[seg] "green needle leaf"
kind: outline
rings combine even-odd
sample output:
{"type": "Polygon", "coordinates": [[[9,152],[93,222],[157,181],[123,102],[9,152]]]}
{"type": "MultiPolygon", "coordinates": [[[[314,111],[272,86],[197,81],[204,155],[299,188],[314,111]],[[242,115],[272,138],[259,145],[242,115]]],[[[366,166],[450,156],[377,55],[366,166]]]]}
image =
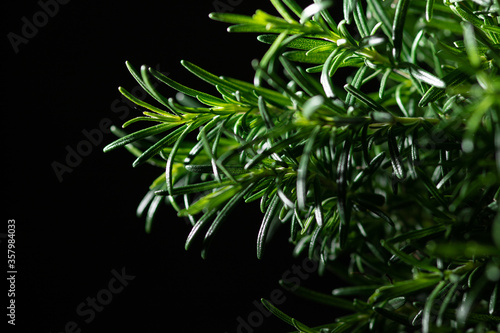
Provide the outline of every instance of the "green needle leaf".
{"type": "MultiPolygon", "coordinates": [[[[290,48],[302,50],[306,50],[307,51],[317,47],[326,46],[334,46],[335,44],[331,42],[317,39],[307,38],[297,38],[287,43],[286,47],[290,48]]],[[[257,38],[259,41],[268,44],[272,44],[279,36],[275,34],[265,34],[263,35],[259,35],[257,38]]]]}
{"type": "Polygon", "coordinates": [[[206,207],[210,210],[212,207],[214,208],[220,205],[229,198],[229,200],[227,203],[222,209],[218,209],[217,215],[209,229],[205,235],[202,246],[202,258],[206,258],[207,252],[210,245],[215,235],[222,223],[227,220],[228,216],[243,199],[247,193],[248,193],[253,189],[255,184],[253,183],[248,185],[244,190],[239,186],[233,186],[231,190],[226,192],[231,195],[222,199],[217,203],[212,202],[206,207]]]}
{"type": "MultiPolygon", "coordinates": [[[[192,123],[185,127],[183,131],[178,138],[173,147],[171,151],[167,160],[166,167],[166,178],[167,190],[171,196],[173,193],[172,168],[175,156],[178,150],[181,143],[190,131],[191,131],[195,124],[192,123]]],[[[163,147],[162,139],[156,145],[163,147]]],[[[157,149],[153,149],[152,154],[157,149]]],[[[154,144],[151,148],[155,147],[154,144]]],[[[138,164],[138,162],[134,164],[138,164]]]]}
{"type": "Polygon", "coordinates": [[[474,68],[478,68],[480,66],[481,60],[480,56],[478,52],[478,46],[474,30],[474,26],[470,23],[466,22],[462,22],[462,27],[464,31],[464,41],[465,49],[467,53],[469,60],[471,64],[474,68]]]}
{"type": "Polygon", "coordinates": [[[304,102],[302,113],[305,118],[309,120],[311,119],[311,117],[314,113],[316,111],[322,107],[324,103],[324,99],[323,97],[318,95],[311,98],[305,103],[304,102]]]}
{"type": "Polygon", "coordinates": [[[218,102],[218,104],[223,105],[228,104],[223,100],[211,95],[185,86],[177,82],[166,76],[160,72],[150,67],[149,70],[154,77],[160,81],[166,84],[172,88],[186,95],[197,98],[197,97],[201,97],[207,100],[211,100],[218,102]]]}
{"type": "Polygon", "coordinates": [[[381,2],[380,0],[367,0],[367,3],[369,7],[371,14],[375,17],[377,22],[381,22],[382,24],[381,26],[383,31],[384,31],[387,36],[391,36],[393,32],[393,30],[391,30],[391,22],[387,14],[388,14],[381,2]]]}
{"type": "Polygon", "coordinates": [[[435,0],[426,0],[425,17],[427,22],[430,22],[432,19],[433,13],[433,9],[435,0]]]}
{"type": "Polygon", "coordinates": [[[361,37],[364,38],[370,35],[369,25],[368,22],[368,18],[367,18],[363,8],[359,1],[355,1],[355,9],[353,13],[355,22],[361,37]]]}
{"type": "Polygon", "coordinates": [[[262,221],[258,234],[257,241],[257,258],[260,259],[262,258],[264,248],[264,244],[267,238],[267,235],[272,221],[276,216],[279,207],[280,201],[278,194],[274,195],[262,221]]]}
{"type": "Polygon", "coordinates": [[[398,179],[402,180],[406,178],[406,174],[403,165],[402,160],[394,133],[393,126],[388,131],[388,144],[392,167],[393,167],[393,171],[398,179]]]}
{"type": "Polygon", "coordinates": [[[222,22],[230,23],[235,24],[253,24],[257,22],[259,22],[253,18],[249,16],[230,13],[214,12],[209,14],[209,18],[222,22]]]}
{"type": "Polygon", "coordinates": [[[489,307],[488,311],[489,315],[493,315],[495,312],[498,300],[500,282],[496,282],[489,300],[489,307]]]}
{"type": "Polygon", "coordinates": [[[286,323],[292,326],[294,326],[294,322],[293,318],[289,316],[277,308],[270,302],[263,298],[262,297],[261,301],[264,306],[274,315],[286,323]]]}
{"type": "Polygon", "coordinates": [[[409,5],[410,0],[399,0],[396,6],[396,10],[392,28],[393,52],[393,56],[396,61],[400,61],[399,60],[403,45],[403,36],[404,26],[409,5]]]}
{"type": "Polygon", "coordinates": [[[358,204],[365,209],[370,211],[374,214],[386,221],[387,223],[393,227],[395,227],[395,223],[392,220],[387,214],[377,207],[369,202],[368,202],[364,200],[359,200],[358,198],[358,204]]]}
{"type": "Polygon", "coordinates": [[[193,241],[199,234],[200,230],[210,221],[213,216],[215,216],[218,210],[219,209],[215,208],[205,213],[196,223],[191,230],[187,238],[185,245],[185,249],[187,250],[190,248],[193,241]]]}
{"type": "Polygon", "coordinates": [[[165,97],[160,97],[160,96],[155,90],[155,89],[149,80],[145,81],[143,74],[146,71],[142,69],[146,67],[145,66],[141,66],[141,70],[142,74],[137,71],[131,64],[130,62],[126,61],[126,65],[129,71],[142,88],[152,96],[159,102],[164,105],[166,105],[166,99],[163,98],[165,97]]]}
{"type": "Polygon", "coordinates": [[[395,283],[391,285],[383,286],[377,289],[374,294],[371,295],[368,302],[370,303],[377,302],[411,294],[421,290],[426,289],[434,285],[439,282],[440,278],[438,275],[434,277],[424,277],[413,280],[406,280],[395,283]]]}
{"type": "Polygon", "coordinates": [[[388,111],[381,105],[364,93],[350,84],[346,84],[344,87],[345,90],[351,94],[356,98],[374,110],[387,113],[388,111]]]}
{"type": "Polygon", "coordinates": [[[174,127],[180,125],[175,123],[165,123],[146,128],[125,136],[118,139],[112,143],[107,145],[103,150],[105,153],[110,151],[142,139],[155,135],[162,133],[174,127]]]}
{"type": "Polygon", "coordinates": [[[446,88],[446,83],[441,79],[432,74],[418,66],[410,63],[401,63],[400,67],[408,69],[410,74],[418,80],[419,80],[437,88],[446,88]]]}
{"type": "Polygon", "coordinates": [[[332,3],[329,1],[323,1],[321,2],[312,4],[305,8],[301,14],[300,21],[301,24],[303,24],[313,16],[319,13],[327,8],[331,6],[332,3]]]}
{"type": "MultiPolygon", "coordinates": [[[[469,75],[464,73],[462,69],[457,68],[445,76],[442,80],[448,88],[452,88],[459,85],[469,78],[469,75]]],[[[445,95],[446,93],[445,89],[440,88],[435,86],[431,86],[426,92],[421,99],[418,104],[419,107],[427,106],[428,103],[431,103],[436,101],[445,95]]]]}
{"type": "Polygon", "coordinates": [[[290,23],[294,23],[296,22],[290,14],[289,14],[287,9],[280,0],[270,0],[273,5],[280,14],[286,21],[290,23]]]}
{"type": "Polygon", "coordinates": [[[299,209],[303,210],[306,209],[307,195],[308,184],[307,179],[308,168],[310,161],[310,156],[311,156],[316,138],[320,130],[319,125],[312,130],[304,148],[299,164],[299,167],[297,171],[297,200],[299,209]]]}
{"type": "Polygon", "coordinates": [[[347,197],[347,183],[349,170],[351,143],[349,139],[347,139],[344,144],[339,160],[337,172],[337,189],[338,193],[337,206],[338,212],[340,219],[340,247],[343,248],[346,244],[350,221],[350,217],[351,213],[347,197]]]}
{"type": "Polygon", "coordinates": [[[382,99],[383,99],[386,91],[386,87],[388,79],[391,73],[392,73],[392,69],[391,68],[387,68],[384,73],[381,79],[380,83],[379,94],[379,98],[382,99]]]}
{"type": "Polygon", "coordinates": [[[161,109],[158,108],[150,104],[139,99],[130,93],[125,89],[121,87],[118,88],[120,92],[121,93],[131,101],[140,106],[155,112],[164,117],[172,119],[180,119],[180,117],[175,117],[161,109]]]}
{"type": "Polygon", "coordinates": [[[158,207],[161,202],[163,198],[161,197],[155,196],[151,202],[149,208],[147,212],[145,226],[145,231],[146,233],[150,233],[154,217],[158,208],[158,207]]]}
{"type": "Polygon", "coordinates": [[[176,141],[179,136],[182,135],[188,126],[189,125],[184,125],[170,133],[158,141],[153,145],[143,152],[143,154],[136,159],[133,163],[133,167],[137,167],[156,155],[164,148],[172,143],[176,141]]]}
{"type": "Polygon", "coordinates": [[[438,285],[435,288],[427,299],[425,303],[425,304],[422,316],[422,333],[430,333],[431,316],[431,312],[435,301],[442,289],[446,286],[447,282],[445,281],[440,281],[438,285]]]}

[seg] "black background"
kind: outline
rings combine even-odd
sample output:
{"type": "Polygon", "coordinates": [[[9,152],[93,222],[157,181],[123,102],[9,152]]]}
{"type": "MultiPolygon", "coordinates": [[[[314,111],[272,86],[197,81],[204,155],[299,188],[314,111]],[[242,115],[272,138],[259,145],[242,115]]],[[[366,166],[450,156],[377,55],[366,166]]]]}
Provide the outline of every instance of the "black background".
{"type": "MultiPolygon", "coordinates": [[[[53,169],[54,161],[66,165],[67,148],[77,149],[86,139],[84,132],[98,129],[102,119],[108,119],[116,126],[122,125],[121,113],[113,113],[113,105],[125,106],[117,89],[120,85],[130,90],[137,86],[123,63],[128,59],[137,69],[143,64],[158,68],[175,80],[197,89],[212,89],[188,73],[180,64],[180,59],[186,59],[214,73],[252,81],[251,60],[262,56],[268,47],[256,41],[256,36],[226,33],[227,24],[209,20],[208,13],[216,10],[213,1],[73,1],[63,5],[15,52],[8,38],[9,32],[22,36],[23,16],[30,22],[42,7],[35,1],[3,2],[2,83],[2,188],[4,192],[1,232],[6,233],[8,219],[16,219],[16,332],[63,332],[66,324],[73,320],[83,332],[120,332],[135,329],[139,332],[237,332],[238,317],[246,318],[257,309],[253,302],[269,295],[279,287],[278,280],[296,264],[300,266],[302,259],[292,259],[287,227],[279,231],[261,261],[255,257],[255,241],[262,216],[255,205],[245,205],[232,214],[211,248],[210,256],[204,261],[197,250],[184,251],[184,242],[190,230],[189,225],[166,206],[161,209],[151,234],[144,233],[144,220],[135,216],[136,207],[152,182],[162,171],[147,165],[134,169],[131,165],[134,158],[125,149],[103,154],[101,149],[116,137],[105,132],[87,155],[59,179],[53,169]],[[112,269],[136,277],[88,323],[76,312],[77,306],[107,287],[113,276],[112,269]]],[[[286,302],[279,307],[307,324],[316,325],[333,316],[323,308],[297,299],[285,292],[286,302]]],[[[224,9],[251,15],[259,8],[273,14],[277,13],[268,1],[218,1],[237,4],[224,9]]],[[[291,327],[270,316],[252,332],[292,331],[291,327]]],[[[6,272],[6,240],[2,239],[2,268],[6,272]]],[[[317,282],[316,273],[301,282],[313,288],[317,282]]],[[[140,112],[129,108],[126,121],[140,112]]],[[[172,97],[176,93],[162,87],[164,94],[172,97]]],[[[5,295],[1,303],[4,310],[8,301],[5,295]]],[[[2,313],[2,322],[8,318],[2,313]]]]}

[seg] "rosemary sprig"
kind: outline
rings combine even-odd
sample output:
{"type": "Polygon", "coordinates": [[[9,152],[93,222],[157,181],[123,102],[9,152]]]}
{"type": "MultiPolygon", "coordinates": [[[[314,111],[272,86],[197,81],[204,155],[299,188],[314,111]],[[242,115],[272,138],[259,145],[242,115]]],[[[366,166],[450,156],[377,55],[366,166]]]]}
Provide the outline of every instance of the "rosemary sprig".
{"type": "Polygon", "coordinates": [[[126,63],[135,80],[156,100],[157,106],[136,99],[121,87],[120,92],[146,111],[123,126],[145,121],[157,124],[125,135],[105,148],[105,152],[124,146],[137,156],[134,167],[146,162],[162,167],[161,174],[153,184],[137,212],[148,211],[146,227],[148,233],[156,211],[163,198],[194,225],[186,243],[186,249],[201,236],[203,257],[226,217],[238,204],[259,200],[263,218],[257,238],[257,257],[262,257],[271,230],[289,223],[296,254],[302,254],[319,263],[319,272],[333,271],[349,283],[343,287],[332,286],[333,296],[302,288],[291,288],[294,293],[327,306],[338,306],[353,313],[339,318],[326,317],[324,326],[307,327],[307,318],[293,319],[267,300],[262,302],[271,312],[301,332],[409,332],[480,332],[500,330],[498,292],[500,280],[500,216],[498,206],[500,183],[500,14],[498,1],[445,1],[442,5],[430,0],[398,0],[394,2],[344,0],[341,20],[335,19],[328,10],[331,2],[318,0],[303,9],[293,0],[272,0],[277,16],[258,10],[251,16],[228,13],[211,13],[210,18],[230,24],[228,32],[257,33],[259,41],[270,45],[268,52],[254,62],[255,80],[251,83],[214,74],[185,60],[181,64],[195,76],[215,86],[220,96],[194,90],[144,65],[139,72],[126,63]],[[151,81],[157,80],[184,94],[183,102],[160,95],[151,81]],[[347,81],[336,73],[349,70],[347,81]],[[350,260],[346,269],[344,257],[350,260]]]}

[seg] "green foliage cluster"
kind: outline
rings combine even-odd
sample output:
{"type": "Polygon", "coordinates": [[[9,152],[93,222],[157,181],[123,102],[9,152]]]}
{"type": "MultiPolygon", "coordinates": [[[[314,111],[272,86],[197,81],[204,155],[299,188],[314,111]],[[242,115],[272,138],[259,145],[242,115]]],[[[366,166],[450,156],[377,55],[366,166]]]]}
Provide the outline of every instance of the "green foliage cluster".
{"type": "Polygon", "coordinates": [[[498,0],[451,1],[417,0],[343,0],[343,17],[338,23],[329,12],[330,1],[317,1],[303,9],[293,0],[270,0],[278,12],[276,16],[259,10],[252,16],[229,13],[212,13],[210,18],[231,24],[229,32],[258,33],[258,40],[271,46],[260,60],[254,60],[255,78],[252,83],[213,74],[185,60],[181,64],[191,73],[216,87],[217,96],[190,88],[145,65],[138,71],[127,62],[128,69],[141,86],[157,101],[158,107],[138,99],[121,87],[119,91],[144,110],[143,115],[124,123],[123,128],[137,122],[154,122],[152,126],[127,134],[114,128],[120,138],[106,147],[105,152],[123,146],[137,156],[134,167],[147,162],[163,169],[139,207],[139,215],[146,213],[147,232],[161,202],[166,201],[193,224],[186,242],[186,249],[199,240],[203,256],[229,213],[241,203],[259,200],[263,217],[257,237],[256,255],[261,259],[271,229],[289,228],[296,255],[304,254],[318,261],[320,275],[329,270],[347,282],[327,295],[300,287],[296,293],[324,304],[345,309],[352,313],[338,318],[325,318],[324,326],[312,328],[283,313],[266,300],[262,301],[272,312],[301,332],[360,332],[371,331],[398,332],[477,332],[500,331],[499,294],[500,268],[500,216],[498,206],[500,178],[500,12],[498,0]],[[154,79],[178,91],[180,99],[166,98],[153,86],[154,79]]]}

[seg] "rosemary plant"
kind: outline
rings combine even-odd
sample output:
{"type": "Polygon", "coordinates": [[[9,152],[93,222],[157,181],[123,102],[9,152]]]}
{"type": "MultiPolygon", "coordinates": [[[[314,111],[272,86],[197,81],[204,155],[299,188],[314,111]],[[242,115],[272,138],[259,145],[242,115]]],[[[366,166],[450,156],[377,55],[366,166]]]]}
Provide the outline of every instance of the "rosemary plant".
{"type": "Polygon", "coordinates": [[[475,332],[500,331],[499,294],[500,268],[500,216],[498,206],[500,178],[500,9],[498,0],[449,1],[419,0],[344,0],[342,17],[334,18],[329,11],[330,2],[318,0],[303,9],[293,0],[270,0],[278,12],[274,15],[258,10],[251,16],[228,13],[211,13],[210,18],[230,24],[228,32],[257,33],[259,41],[271,45],[262,58],[252,63],[256,75],[252,83],[214,74],[188,61],[181,61],[186,70],[217,88],[217,96],[190,88],[145,65],[137,70],[128,62],[127,68],[158,106],[138,99],[122,87],[120,92],[144,110],[143,115],[125,122],[123,128],[138,122],[155,124],[128,134],[114,127],[119,139],[105,147],[106,152],[123,146],[136,156],[134,167],[148,162],[162,169],[138,208],[139,216],[146,212],[146,229],[149,233],[155,213],[162,202],[166,202],[193,225],[184,247],[200,241],[203,257],[226,217],[240,204],[259,200],[263,217],[257,237],[256,254],[261,259],[269,233],[275,227],[288,228],[296,254],[305,254],[319,263],[319,275],[329,270],[345,280],[346,285],[327,294],[283,283],[283,287],[312,300],[351,312],[347,316],[326,318],[323,327],[306,327],[307,318],[292,318],[263,298],[262,302],[271,312],[301,332],[475,332]],[[182,99],[166,98],[155,88],[154,79],[178,91],[182,99]]]}

